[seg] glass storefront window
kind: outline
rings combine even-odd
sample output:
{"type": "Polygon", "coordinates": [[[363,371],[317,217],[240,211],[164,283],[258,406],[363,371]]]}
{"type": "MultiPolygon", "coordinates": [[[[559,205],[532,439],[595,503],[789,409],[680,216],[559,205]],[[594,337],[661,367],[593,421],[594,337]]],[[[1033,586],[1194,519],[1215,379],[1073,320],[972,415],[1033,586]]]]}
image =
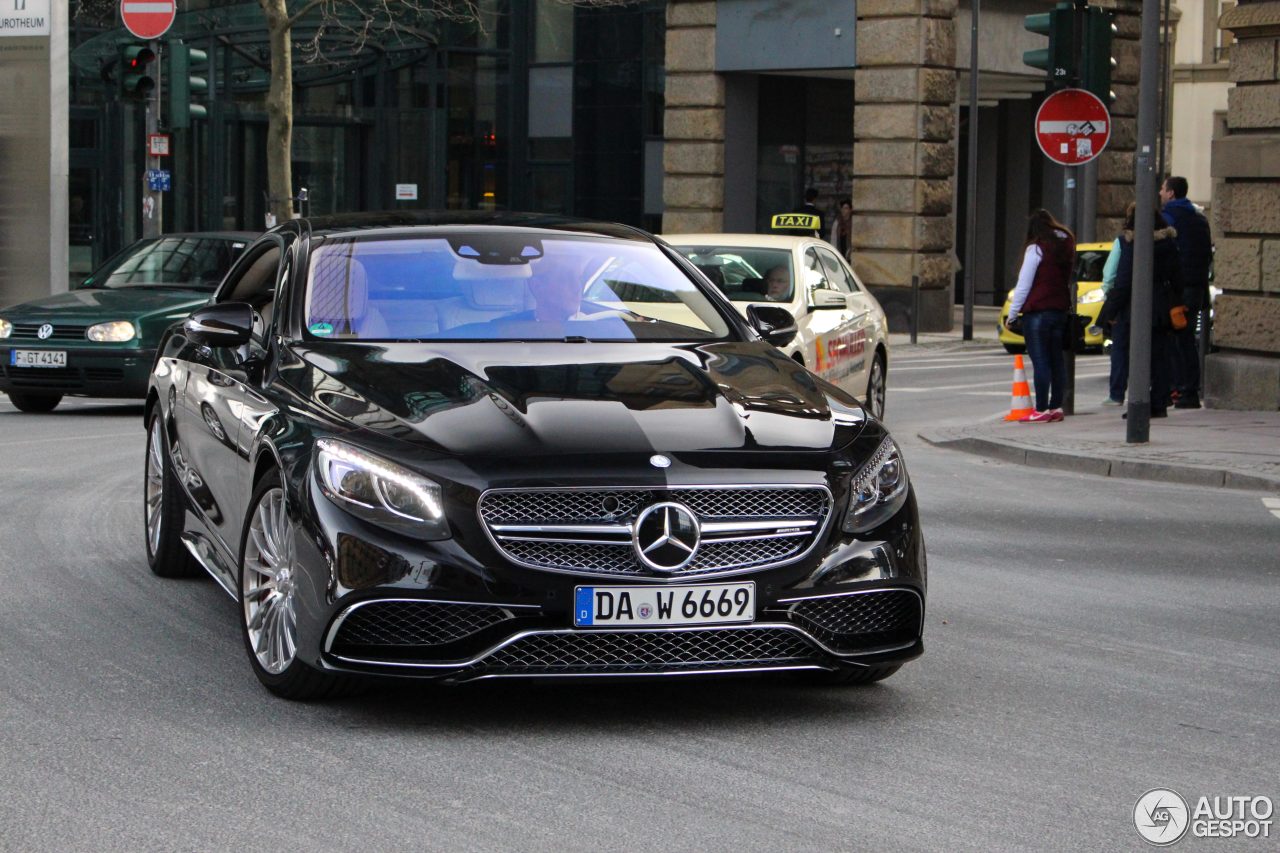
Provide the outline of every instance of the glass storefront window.
{"type": "Polygon", "coordinates": [[[533,59],[534,63],[568,62],[573,59],[574,16],[573,6],[560,0],[537,0],[534,27],[534,54],[533,59]]]}
{"type": "Polygon", "coordinates": [[[529,68],[529,137],[572,137],[573,78],[573,66],[550,66],[529,68]]]}

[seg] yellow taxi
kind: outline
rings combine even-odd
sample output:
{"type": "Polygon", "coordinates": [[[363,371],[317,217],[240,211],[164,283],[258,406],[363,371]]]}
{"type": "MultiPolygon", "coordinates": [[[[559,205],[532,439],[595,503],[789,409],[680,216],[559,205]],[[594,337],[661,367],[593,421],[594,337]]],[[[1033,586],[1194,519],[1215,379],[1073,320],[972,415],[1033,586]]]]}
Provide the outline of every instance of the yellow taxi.
{"type": "MultiPolygon", "coordinates": [[[[1076,314],[1090,318],[1086,328],[1084,344],[1087,348],[1101,349],[1105,343],[1102,333],[1092,333],[1088,330],[1096,327],[1097,320],[1105,298],[1102,288],[1103,269],[1112,247],[1112,242],[1077,243],[1077,261],[1076,265],[1077,293],[1076,314]]],[[[1009,289],[997,325],[1000,342],[1009,353],[1022,353],[1025,349],[1025,341],[1023,337],[1007,330],[1005,325],[1009,312],[1013,289],[1009,289]]]]}

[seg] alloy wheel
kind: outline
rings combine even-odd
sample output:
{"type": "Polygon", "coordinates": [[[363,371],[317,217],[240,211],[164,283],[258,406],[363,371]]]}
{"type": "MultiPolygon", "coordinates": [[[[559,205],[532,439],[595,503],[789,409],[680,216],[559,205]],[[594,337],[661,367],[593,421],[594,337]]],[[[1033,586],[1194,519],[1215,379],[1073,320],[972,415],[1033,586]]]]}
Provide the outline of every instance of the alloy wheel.
{"type": "Polygon", "coordinates": [[[162,506],[164,495],[164,466],[161,418],[156,416],[152,421],[147,450],[144,488],[145,520],[148,547],[152,557],[159,552],[162,522],[162,506]]]}
{"type": "Polygon", "coordinates": [[[268,673],[278,675],[290,666],[296,656],[295,555],[295,534],[288,518],[283,488],[275,487],[263,493],[254,510],[244,549],[244,563],[241,578],[241,592],[249,644],[260,666],[268,673]]]}

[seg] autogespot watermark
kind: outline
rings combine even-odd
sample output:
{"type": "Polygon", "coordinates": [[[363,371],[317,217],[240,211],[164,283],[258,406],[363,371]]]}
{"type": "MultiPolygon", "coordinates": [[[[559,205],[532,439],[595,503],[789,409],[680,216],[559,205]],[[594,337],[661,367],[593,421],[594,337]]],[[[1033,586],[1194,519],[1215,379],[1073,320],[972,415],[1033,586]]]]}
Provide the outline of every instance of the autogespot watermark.
{"type": "Polygon", "coordinates": [[[1234,838],[1269,839],[1274,809],[1272,800],[1266,796],[1200,796],[1193,807],[1178,793],[1170,789],[1157,788],[1145,792],[1134,805],[1133,818],[1135,826],[1143,839],[1156,846],[1170,846],[1189,834],[1195,838],[1234,838]]]}

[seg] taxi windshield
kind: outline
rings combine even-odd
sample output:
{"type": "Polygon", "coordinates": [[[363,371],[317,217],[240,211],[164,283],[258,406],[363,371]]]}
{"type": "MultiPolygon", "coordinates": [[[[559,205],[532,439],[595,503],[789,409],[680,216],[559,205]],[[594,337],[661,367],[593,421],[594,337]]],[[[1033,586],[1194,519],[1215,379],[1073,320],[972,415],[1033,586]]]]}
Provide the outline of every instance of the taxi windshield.
{"type": "Polygon", "coordinates": [[[175,287],[213,291],[245,246],[245,242],[215,237],[175,236],[141,241],[112,258],[81,284],[82,288],[116,289],[144,287],[175,287]]]}
{"type": "Polygon", "coordinates": [[[1103,272],[1109,253],[1109,249],[1101,250],[1079,250],[1077,254],[1076,279],[1081,282],[1097,282],[1103,280],[1103,272]]]}
{"type": "Polygon", "coordinates": [[[565,341],[704,341],[728,339],[731,327],[709,298],[656,245],[602,237],[496,229],[490,231],[445,233],[433,236],[330,238],[311,252],[305,300],[305,328],[310,337],[353,340],[565,341]]]}
{"type": "Polygon", "coordinates": [[[698,267],[732,302],[790,301],[794,291],[793,284],[794,280],[791,251],[787,249],[682,245],[672,247],[698,267]]]}

